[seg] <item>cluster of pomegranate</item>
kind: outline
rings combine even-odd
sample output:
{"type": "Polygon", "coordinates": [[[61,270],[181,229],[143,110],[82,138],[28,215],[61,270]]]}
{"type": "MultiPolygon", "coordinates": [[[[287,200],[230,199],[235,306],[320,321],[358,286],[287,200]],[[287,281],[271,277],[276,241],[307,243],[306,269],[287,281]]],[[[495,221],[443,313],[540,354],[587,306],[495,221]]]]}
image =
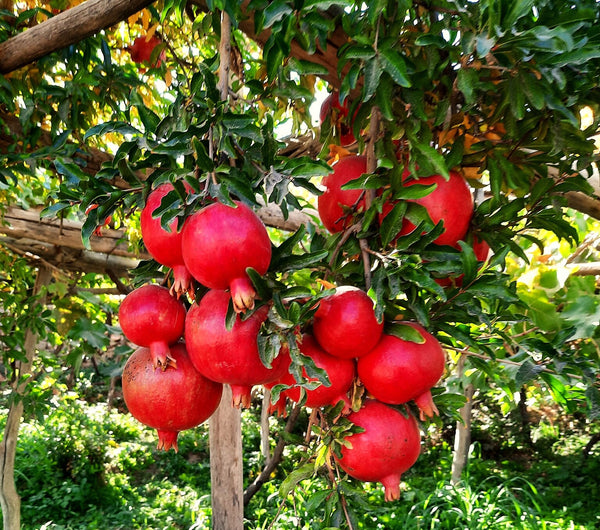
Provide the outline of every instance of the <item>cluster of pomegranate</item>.
{"type": "Polygon", "coordinates": [[[312,359],[315,365],[327,374],[328,384],[301,389],[290,374],[266,386],[271,388],[277,384],[288,385],[271,408],[278,413],[285,413],[286,400],[303,403],[310,408],[333,406],[343,402],[342,412],[350,422],[363,428],[364,432],[351,435],[336,460],[348,474],[360,480],[381,482],[384,486],[386,500],[399,499],[401,475],[415,463],[420,452],[420,432],[417,421],[408,408],[402,407],[402,412],[393,407],[413,402],[419,408],[422,420],[437,414],[430,390],[442,376],[445,365],[445,355],[439,342],[416,323],[394,324],[388,331],[376,318],[372,300],[363,290],[353,286],[342,286],[321,300],[314,315],[310,332],[305,332],[298,345],[301,352],[312,359]],[[362,385],[369,396],[358,411],[353,411],[349,395],[355,385],[362,385]],[[416,332],[416,341],[399,338],[393,326],[407,326],[416,332]]]}
{"type": "MultiPolygon", "coordinates": [[[[436,225],[443,221],[443,232],[432,242],[439,246],[449,246],[460,250],[459,241],[470,239],[477,260],[483,262],[489,257],[490,246],[471,232],[471,221],[474,209],[474,203],[471,191],[465,179],[455,171],[450,171],[448,180],[438,174],[413,179],[407,169],[403,174],[403,186],[408,187],[415,185],[434,186],[431,192],[419,198],[407,200],[425,208],[432,222],[436,225]]],[[[333,234],[350,228],[356,220],[355,215],[365,210],[365,189],[343,189],[344,185],[368,172],[366,156],[352,154],[342,158],[333,165],[333,172],[323,179],[324,191],[318,198],[318,212],[325,227],[333,234]]],[[[405,216],[400,229],[395,239],[414,231],[417,227],[405,216]]],[[[380,223],[389,215],[399,201],[385,200],[379,219],[380,223]]],[[[436,278],[436,282],[443,287],[451,285],[461,286],[462,276],[451,278],[436,278]]],[[[385,190],[376,190],[380,195],[385,190]]]]}
{"type": "Polygon", "coordinates": [[[200,424],[210,417],[220,402],[223,384],[231,385],[234,406],[249,406],[252,386],[267,383],[282,376],[289,364],[289,355],[285,346],[269,368],[263,364],[259,354],[257,340],[260,327],[267,317],[268,306],[264,305],[254,310],[256,293],[246,271],[249,266],[264,275],[270,263],[271,245],[265,226],[249,207],[238,201],[232,207],[215,201],[187,218],[182,229],[177,232],[175,219],[166,230],[153,213],[173,186],[169,183],[161,185],[150,194],[141,215],[142,237],[148,250],[155,260],[171,269],[174,278],[171,289],[155,284],[142,285],[126,296],[119,309],[119,319],[123,333],[133,343],[140,347],[127,361],[122,376],[124,398],[131,414],[144,424],[157,429],[160,449],[177,448],[177,432],[200,424]],[[186,308],[186,292],[194,300],[193,280],[210,289],[206,294],[186,308]],[[235,311],[235,320],[230,327],[226,321],[230,304],[235,311]],[[243,312],[250,313],[242,319],[243,312]]]}
{"type": "MultiPolygon", "coordinates": [[[[342,414],[365,431],[351,435],[336,459],[343,470],[359,480],[382,482],[387,501],[399,498],[400,476],[415,463],[420,451],[420,429],[407,404],[414,402],[423,420],[438,413],[430,391],[444,373],[445,355],[438,341],[416,323],[394,324],[387,328],[376,317],[373,302],[366,292],[354,286],[340,286],[319,300],[312,319],[296,342],[299,350],[327,375],[325,384],[305,374],[301,385],[291,373],[290,345],[283,343],[270,366],[264,365],[258,349],[259,333],[269,314],[270,300],[259,300],[247,270],[252,267],[260,276],[266,274],[271,261],[271,242],[265,226],[252,209],[237,200],[233,206],[214,201],[187,218],[179,231],[175,219],[165,229],[155,213],[165,195],[174,189],[168,182],[150,192],[141,216],[142,239],[153,258],[172,272],[171,289],[157,284],[145,284],[125,296],[118,313],[123,334],[139,347],[126,362],[122,378],[124,399],[133,417],[158,431],[159,449],[177,448],[177,432],[199,425],[213,414],[220,402],[224,383],[231,386],[234,407],[250,407],[252,387],[283,385],[277,402],[270,409],[284,415],[287,400],[312,408],[334,406],[343,401],[342,414]],[[356,387],[364,387],[367,397],[359,410],[354,410],[350,396],[356,387]],[[195,283],[208,289],[199,299],[195,299],[195,283]]],[[[363,157],[350,156],[337,163],[328,182],[328,193],[334,192],[330,183],[340,175],[340,167],[351,167],[337,187],[366,170],[363,157]]],[[[333,231],[346,221],[340,197],[327,218],[327,192],[318,200],[323,223],[333,231]]],[[[355,209],[362,198],[354,195],[344,203],[355,209]]]]}

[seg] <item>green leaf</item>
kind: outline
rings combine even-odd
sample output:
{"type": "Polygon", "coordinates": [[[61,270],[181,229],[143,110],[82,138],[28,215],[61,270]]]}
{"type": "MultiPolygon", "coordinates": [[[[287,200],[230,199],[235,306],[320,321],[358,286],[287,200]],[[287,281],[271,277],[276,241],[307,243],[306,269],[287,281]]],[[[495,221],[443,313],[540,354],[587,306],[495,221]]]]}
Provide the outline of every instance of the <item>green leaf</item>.
{"type": "Polygon", "coordinates": [[[411,141],[412,147],[420,152],[423,156],[427,157],[437,172],[441,175],[447,180],[449,179],[449,171],[447,165],[443,156],[435,149],[429,145],[417,142],[413,142],[411,141]]]}
{"type": "Polygon", "coordinates": [[[406,88],[411,87],[412,84],[408,75],[406,64],[400,53],[391,48],[386,48],[379,51],[380,60],[384,70],[388,73],[395,82],[399,85],[406,88]]]}
{"type": "Polygon", "coordinates": [[[407,203],[404,201],[398,201],[393,207],[385,216],[381,222],[380,227],[380,232],[382,240],[382,246],[385,247],[391,243],[391,242],[399,233],[403,225],[405,215],[407,208],[407,203]]]}
{"type": "Polygon", "coordinates": [[[512,1],[506,5],[510,5],[510,9],[506,16],[502,22],[503,27],[508,28],[512,28],[518,20],[526,16],[533,17],[532,7],[536,4],[535,0],[510,0],[512,1]]]}
{"type": "Polygon", "coordinates": [[[524,91],[527,98],[533,107],[537,110],[542,110],[545,106],[545,92],[549,88],[543,85],[541,81],[538,81],[534,75],[523,72],[520,72],[519,77],[524,91]]]}
{"type": "Polygon", "coordinates": [[[515,386],[518,390],[525,384],[536,378],[544,370],[544,366],[536,364],[529,360],[525,360],[521,365],[518,370],[515,376],[515,386]]]}
{"type": "Polygon", "coordinates": [[[233,300],[230,298],[226,315],[225,320],[225,327],[228,332],[230,332],[235,324],[238,317],[233,304],[233,300]]]}
{"type": "Polygon", "coordinates": [[[293,254],[283,258],[279,259],[277,263],[279,271],[284,271],[299,270],[311,267],[326,259],[329,253],[327,250],[321,250],[313,252],[300,254],[293,254]]]}
{"type": "Polygon", "coordinates": [[[364,77],[365,81],[362,100],[367,102],[375,93],[379,84],[379,81],[383,71],[379,58],[376,54],[373,58],[367,61],[364,67],[364,77]]]}
{"type": "Polygon", "coordinates": [[[425,341],[425,339],[419,330],[410,325],[405,324],[401,323],[393,323],[385,326],[385,333],[405,341],[412,342],[419,344],[423,344],[425,341]]]}
{"type": "Polygon", "coordinates": [[[350,59],[367,61],[375,57],[376,53],[372,46],[362,45],[352,45],[345,49],[341,56],[341,59],[346,60],[350,59]]]}
{"type": "Polygon", "coordinates": [[[101,136],[110,132],[114,133],[118,133],[122,135],[133,135],[137,134],[141,135],[140,131],[128,123],[120,121],[114,121],[112,122],[108,122],[97,125],[89,129],[85,134],[83,139],[86,140],[93,136],[101,136]]]}
{"type": "Polygon", "coordinates": [[[157,130],[158,124],[161,122],[160,117],[149,108],[145,105],[137,105],[136,108],[147,133],[153,133],[157,130]]]}
{"type": "Polygon", "coordinates": [[[295,489],[299,482],[301,482],[312,476],[315,472],[315,468],[314,464],[305,464],[291,472],[283,481],[279,487],[279,496],[284,499],[295,489]]]}
{"type": "Polygon", "coordinates": [[[54,165],[58,173],[68,178],[69,183],[76,186],[83,180],[87,180],[87,177],[81,168],[77,165],[71,162],[65,162],[58,158],[54,160],[54,165]]]}
{"type": "Polygon", "coordinates": [[[281,20],[285,17],[292,14],[293,10],[291,6],[284,0],[277,0],[268,2],[267,7],[263,10],[264,16],[264,22],[263,24],[264,28],[269,28],[275,23],[281,20]]]}
{"type": "Polygon", "coordinates": [[[463,93],[467,104],[471,104],[475,102],[476,89],[479,78],[478,72],[472,68],[462,68],[458,70],[457,79],[458,89],[463,93]]]}

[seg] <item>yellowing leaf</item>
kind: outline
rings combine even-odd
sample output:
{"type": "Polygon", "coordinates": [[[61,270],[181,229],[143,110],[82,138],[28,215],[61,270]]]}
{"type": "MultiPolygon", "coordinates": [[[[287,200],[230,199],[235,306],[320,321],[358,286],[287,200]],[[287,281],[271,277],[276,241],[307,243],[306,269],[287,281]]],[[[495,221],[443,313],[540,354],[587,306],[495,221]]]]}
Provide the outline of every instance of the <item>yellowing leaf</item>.
{"type": "Polygon", "coordinates": [[[151,16],[150,12],[146,9],[145,8],[142,12],[142,27],[147,30],[150,24],[151,16]]]}

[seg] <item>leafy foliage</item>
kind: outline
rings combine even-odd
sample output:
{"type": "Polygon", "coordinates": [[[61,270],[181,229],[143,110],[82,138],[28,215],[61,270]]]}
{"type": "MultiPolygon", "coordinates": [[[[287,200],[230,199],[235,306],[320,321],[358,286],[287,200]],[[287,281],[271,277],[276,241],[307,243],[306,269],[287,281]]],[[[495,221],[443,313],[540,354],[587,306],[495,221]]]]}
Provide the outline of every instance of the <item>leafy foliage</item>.
{"type": "MultiPolygon", "coordinates": [[[[266,276],[248,271],[259,293],[272,306],[260,342],[264,362],[269,363],[283,341],[291,344],[292,370],[300,381],[302,369],[326,382],[326,377],[296,348],[296,335],[309,327],[318,300],[327,293],[322,281],[359,286],[370,292],[380,319],[419,321],[443,342],[449,354],[448,370],[436,399],[443,415],[436,426],[456,420],[463,388],[470,383],[512,411],[521,388],[542,388],[569,413],[584,409],[592,421],[600,415],[598,379],[598,306],[595,279],[570,275],[568,257],[598,225],[566,208],[569,193],[591,195],[597,154],[594,139],[599,123],[600,17],[597,1],[453,1],[252,1],[243,8],[253,13],[253,32],[266,35],[261,48],[241,30],[246,14],[239,2],[212,0],[202,12],[197,2],[168,1],[148,9],[119,25],[0,79],[0,136],[0,195],[5,203],[43,209],[43,215],[82,220],[82,241],[89,247],[97,227],[111,216],[114,225],[125,229],[133,246],[140,245],[138,213],[152,187],[169,180],[174,186],[157,211],[165,227],[175,218],[180,229],[186,217],[210,201],[239,199],[252,206],[274,205],[284,220],[301,211],[309,220],[294,232],[271,230],[275,253],[266,276]],[[318,76],[329,78],[349,105],[356,150],[374,160],[369,172],[346,187],[363,189],[368,203],[348,232],[327,235],[313,210],[331,163],[341,152],[335,127],[329,120],[317,131],[309,110],[326,88],[318,76]],[[442,230],[413,199],[433,191],[423,186],[402,187],[405,170],[417,177],[437,173],[448,178],[450,170],[458,170],[475,189],[476,207],[469,234],[457,249],[432,244],[442,230]],[[222,10],[233,19],[232,71],[227,102],[219,89],[221,60],[218,50],[222,10]],[[159,34],[166,60],[141,66],[133,61],[128,48],[137,36],[159,34]],[[285,143],[287,133],[318,139],[323,146],[318,156],[290,156],[285,143]],[[475,237],[489,244],[494,255],[482,265],[473,251],[475,237]],[[319,59],[334,42],[339,42],[333,71],[319,59]],[[412,233],[396,237],[405,218],[418,226],[412,233]],[[398,200],[391,214],[380,220],[385,200],[398,200]],[[583,126],[581,112],[590,108],[594,119],[583,126]]],[[[83,361],[109,348],[116,300],[80,294],[60,300],[75,287],[106,286],[107,279],[87,277],[52,282],[51,308],[32,313],[32,269],[0,242],[2,304],[0,314],[3,373],[10,379],[12,362],[19,359],[26,329],[33,329],[57,349],[40,355],[39,363],[51,372],[63,370],[65,363],[78,372],[83,361]]],[[[484,516],[500,524],[499,512],[478,510],[484,492],[466,484],[458,496],[446,487],[414,504],[445,517],[440,525],[465,525],[484,516]]],[[[300,483],[328,474],[328,451],[341,443],[347,430],[325,414],[314,434],[317,441],[281,488],[284,494],[295,492],[300,483]]],[[[337,488],[314,491],[300,503],[309,513],[326,510],[320,523],[331,526],[355,520],[343,507],[362,500],[347,482],[331,476],[337,488]]],[[[0,42],[69,3],[28,1],[26,10],[7,11],[0,19],[0,42]]],[[[532,484],[520,483],[518,491],[496,483],[485,490],[492,505],[515,507],[518,516],[541,511],[532,484]],[[531,500],[523,511],[517,499],[531,500]]],[[[166,270],[148,261],[133,272],[136,283],[165,277],[166,270]]],[[[33,382],[31,396],[42,402],[51,392],[33,382]]],[[[105,464],[97,447],[85,445],[83,452],[105,464]]],[[[411,513],[405,524],[421,524],[420,516],[411,513]]]]}

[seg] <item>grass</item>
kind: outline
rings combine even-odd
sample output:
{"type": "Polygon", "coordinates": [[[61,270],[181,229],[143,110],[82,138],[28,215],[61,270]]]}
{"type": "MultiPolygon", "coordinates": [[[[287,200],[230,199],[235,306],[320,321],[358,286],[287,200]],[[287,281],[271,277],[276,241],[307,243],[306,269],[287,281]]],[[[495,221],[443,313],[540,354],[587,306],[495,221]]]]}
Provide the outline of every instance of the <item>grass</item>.
{"type": "MultiPolygon", "coordinates": [[[[476,441],[467,472],[460,484],[450,485],[451,448],[443,439],[431,441],[415,466],[404,475],[402,499],[394,503],[384,503],[381,485],[364,484],[342,477],[336,488],[332,488],[324,473],[301,481],[290,496],[283,500],[278,493],[279,484],[295,465],[289,457],[246,508],[246,529],[251,530],[346,528],[347,519],[353,520],[355,529],[491,529],[558,529],[583,530],[600,526],[596,500],[600,494],[600,458],[592,452],[588,458],[583,457],[582,450],[587,439],[574,433],[567,436],[552,432],[541,436],[534,447],[525,452],[514,444],[507,432],[503,451],[490,458],[476,441]]],[[[82,393],[66,393],[54,400],[41,419],[31,419],[22,424],[16,464],[17,488],[22,497],[23,529],[201,529],[210,528],[210,478],[207,431],[205,425],[180,434],[179,454],[156,452],[156,434],[141,425],[129,415],[102,403],[89,403],[79,398],[82,393]]],[[[253,413],[244,412],[244,463],[248,481],[260,470],[259,434],[253,413]]]]}

